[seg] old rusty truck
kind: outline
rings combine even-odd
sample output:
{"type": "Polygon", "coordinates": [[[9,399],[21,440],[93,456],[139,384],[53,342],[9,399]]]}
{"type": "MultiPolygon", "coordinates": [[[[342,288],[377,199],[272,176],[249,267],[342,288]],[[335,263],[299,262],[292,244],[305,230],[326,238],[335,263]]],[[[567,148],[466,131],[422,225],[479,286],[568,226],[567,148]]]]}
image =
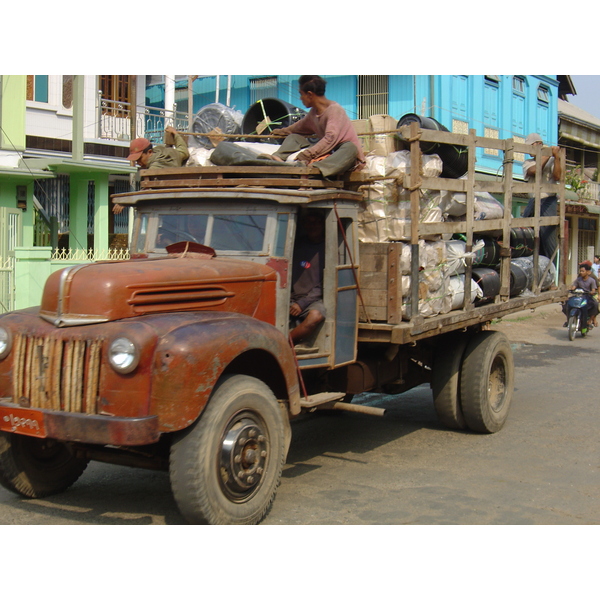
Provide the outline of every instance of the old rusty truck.
{"type": "Polygon", "coordinates": [[[52,274],[45,283],[40,306],[7,313],[0,318],[0,484],[29,499],[63,492],[81,476],[90,460],[169,471],[174,499],[189,523],[256,524],[264,518],[273,503],[290,444],[294,417],[321,409],[380,415],[384,411],[362,400],[366,391],[390,394],[402,403],[402,394],[418,385],[430,385],[437,415],[444,426],[485,433],[498,432],[506,421],[513,393],[514,366],[510,343],[503,334],[492,330],[495,319],[566,298],[564,268],[564,184],[525,183],[512,176],[515,153],[530,153],[532,148],[512,139],[493,139],[424,129],[414,122],[385,133],[403,141],[403,157],[413,165],[403,171],[368,169],[325,180],[315,166],[202,166],[140,171],[140,190],[114,196],[113,201],[136,210],[128,260],[95,262],[68,267],[52,274]],[[328,315],[308,344],[296,349],[289,338],[289,311],[294,241],[307,208],[320,210],[325,220],[323,300],[328,315]],[[468,155],[467,172],[460,178],[441,177],[425,168],[436,154],[423,146],[452,145],[468,155]],[[504,172],[484,180],[475,177],[476,154],[486,147],[504,155],[504,172]],[[544,226],[557,232],[558,250],[544,262],[540,248],[544,226]],[[450,198],[463,203],[463,215],[423,216],[450,198]],[[535,198],[532,217],[513,216],[514,199],[531,193],[535,198]],[[542,215],[541,193],[559,191],[557,215],[542,215]],[[500,213],[493,218],[477,207],[478,200],[501,197],[500,213]],[[533,270],[523,279],[514,255],[527,246],[533,270]],[[450,243],[461,242],[457,273],[450,276],[450,243]],[[457,296],[449,290],[452,276],[465,285],[457,296]],[[372,194],[381,187],[392,195],[373,200],[372,194]],[[525,243],[511,243],[515,231],[524,233],[525,243]]]}

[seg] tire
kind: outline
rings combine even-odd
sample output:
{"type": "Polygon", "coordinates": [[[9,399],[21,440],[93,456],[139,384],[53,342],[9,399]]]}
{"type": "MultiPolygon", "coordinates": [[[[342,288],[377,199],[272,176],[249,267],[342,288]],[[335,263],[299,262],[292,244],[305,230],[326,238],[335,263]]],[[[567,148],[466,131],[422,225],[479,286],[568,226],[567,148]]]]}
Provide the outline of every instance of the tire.
{"type": "Polygon", "coordinates": [[[438,418],[443,425],[451,429],[465,429],[467,425],[462,412],[460,400],[460,380],[461,366],[464,352],[469,341],[469,336],[463,334],[462,336],[449,338],[443,346],[437,349],[434,359],[433,368],[432,390],[434,406],[438,418]]]}
{"type": "Polygon", "coordinates": [[[575,338],[579,323],[578,324],[579,319],[578,319],[577,315],[570,315],[568,319],[567,330],[568,328],[569,341],[573,341],[575,338]]]}
{"type": "Polygon", "coordinates": [[[191,524],[257,524],[268,514],[275,497],[287,451],[286,432],[289,427],[286,416],[269,387],[258,379],[244,375],[231,375],[223,378],[215,388],[207,406],[195,424],[178,435],[171,447],[170,462],[170,475],[172,491],[181,513],[191,524]]]}
{"type": "Polygon", "coordinates": [[[461,407],[468,428],[476,432],[491,433],[499,431],[503,426],[507,418],[513,393],[514,381],[514,363],[511,347],[505,335],[499,332],[485,331],[472,338],[465,351],[460,377],[461,407]]]}
{"type": "Polygon", "coordinates": [[[7,489],[28,498],[40,498],[62,492],[73,484],[84,473],[89,460],[75,457],[68,445],[53,439],[43,439],[5,432],[0,432],[0,484],[7,489]]]}

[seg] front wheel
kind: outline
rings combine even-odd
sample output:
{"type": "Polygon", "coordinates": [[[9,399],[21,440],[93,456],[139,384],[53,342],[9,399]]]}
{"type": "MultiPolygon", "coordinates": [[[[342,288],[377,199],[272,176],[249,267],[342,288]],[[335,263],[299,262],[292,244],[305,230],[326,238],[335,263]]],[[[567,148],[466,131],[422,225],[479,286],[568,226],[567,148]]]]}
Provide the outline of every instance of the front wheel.
{"type": "Polygon", "coordinates": [[[53,439],[42,439],[6,432],[0,432],[0,484],[7,489],[28,498],[40,498],[61,492],[71,486],[82,474],[86,468],[89,460],[74,456],[68,445],[53,439]]]}
{"type": "Polygon", "coordinates": [[[287,451],[286,432],[289,425],[287,418],[269,387],[258,379],[244,375],[225,376],[217,386],[205,410],[196,423],[178,436],[172,445],[170,460],[170,478],[174,497],[183,516],[192,524],[256,524],[264,518],[270,509],[275,497],[287,451]]]}
{"type": "Polygon", "coordinates": [[[572,341],[575,339],[576,333],[579,327],[579,319],[577,315],[573,314],[569,316],[567,325],[569,340],[572,341]]]}
{"type": "Polygon", "coordinates": [[[514,365],[511,347],[505,335],[499,332],[485,331],[475,335],[466,348],[461,369],[461,405],[467,425],[471,430],[486,433],[494,433],[502,428],[507,418],[513,393],[514,381],[514,365]]]}

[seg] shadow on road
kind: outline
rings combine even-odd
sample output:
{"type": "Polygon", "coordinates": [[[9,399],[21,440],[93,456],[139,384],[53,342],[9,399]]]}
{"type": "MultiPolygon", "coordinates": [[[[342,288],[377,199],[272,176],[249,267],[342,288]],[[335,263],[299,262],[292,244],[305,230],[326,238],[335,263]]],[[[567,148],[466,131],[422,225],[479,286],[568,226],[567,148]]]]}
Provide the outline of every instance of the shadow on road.
{"type": "Polygon", "coordinates": [[[445,429],[440,425],[434,410],[430,387],[426,384],[400,395],[370,394],[362,394],[354,398],[353,403],[386,409],[384,417],[352,413],[329,411],[318,411],[304,416],[292,423],[292,442],[282,477],[290,478],[299,476],[318,468],[313,464],[305,464],[318,456],[325,455],[344,461],[362,462],[357,455],[366,454],[377,448],[422,429],[445,429]],[[341,456],[350,453],[354,457],[341,456]]]}

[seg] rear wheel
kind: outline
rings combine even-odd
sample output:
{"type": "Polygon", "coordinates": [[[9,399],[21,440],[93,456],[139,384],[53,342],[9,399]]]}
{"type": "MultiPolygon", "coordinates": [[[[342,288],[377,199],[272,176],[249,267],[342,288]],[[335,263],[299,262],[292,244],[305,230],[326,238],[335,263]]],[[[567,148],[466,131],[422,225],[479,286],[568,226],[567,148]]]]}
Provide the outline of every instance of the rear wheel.
{"type": "Polygon", "coordinates": [[[474,431],[489,433],[497,432],[502,428],[508,415],[514,387],[514,365],[511,347],[505,335],[499,332],[485,331],[473,337],[466,349],[461,370],[461,405],[467,426],[474,431]]]}
{"type": "Polygon", "coordinates": [[[568,319],[567,328],[568,329],[569,341],[573,341],[576,335],[576,332],[578,328],[579,322],[577,315],[570,315],[568,319]]]}
{"type": "Polygon", "coordinates": [[[271,508],[279,483],[287,449],[286,436],[287,418],[269,387],[258,379],[243,375],[226,376],[217,386],[203,414],[195,424],[180,434],[171,447],[170,475],[173,494],[183,516],[192,524],[255,524],[261,521],[271,508]]]}
{"type": "Polygon", "coordinates": [[[43,439],[5,432],[0,432],[0,483],[6,488],[28,498],[39,498],[62,492],[73,484],[82,474],[86,468],[89,460],[75,457],[68,445],[53,439],[43,439]]]}
{"type": "Polygon", "coordinates": [[[466,429],[466,424],[460,404],[460,376],[462,360],[466,346],[470,338],[464,334],[460,336],[452,336],[437,350],[434,359],[431,385],[435,410],[439,420],[445,426],[452,429],[466,429]]]}

